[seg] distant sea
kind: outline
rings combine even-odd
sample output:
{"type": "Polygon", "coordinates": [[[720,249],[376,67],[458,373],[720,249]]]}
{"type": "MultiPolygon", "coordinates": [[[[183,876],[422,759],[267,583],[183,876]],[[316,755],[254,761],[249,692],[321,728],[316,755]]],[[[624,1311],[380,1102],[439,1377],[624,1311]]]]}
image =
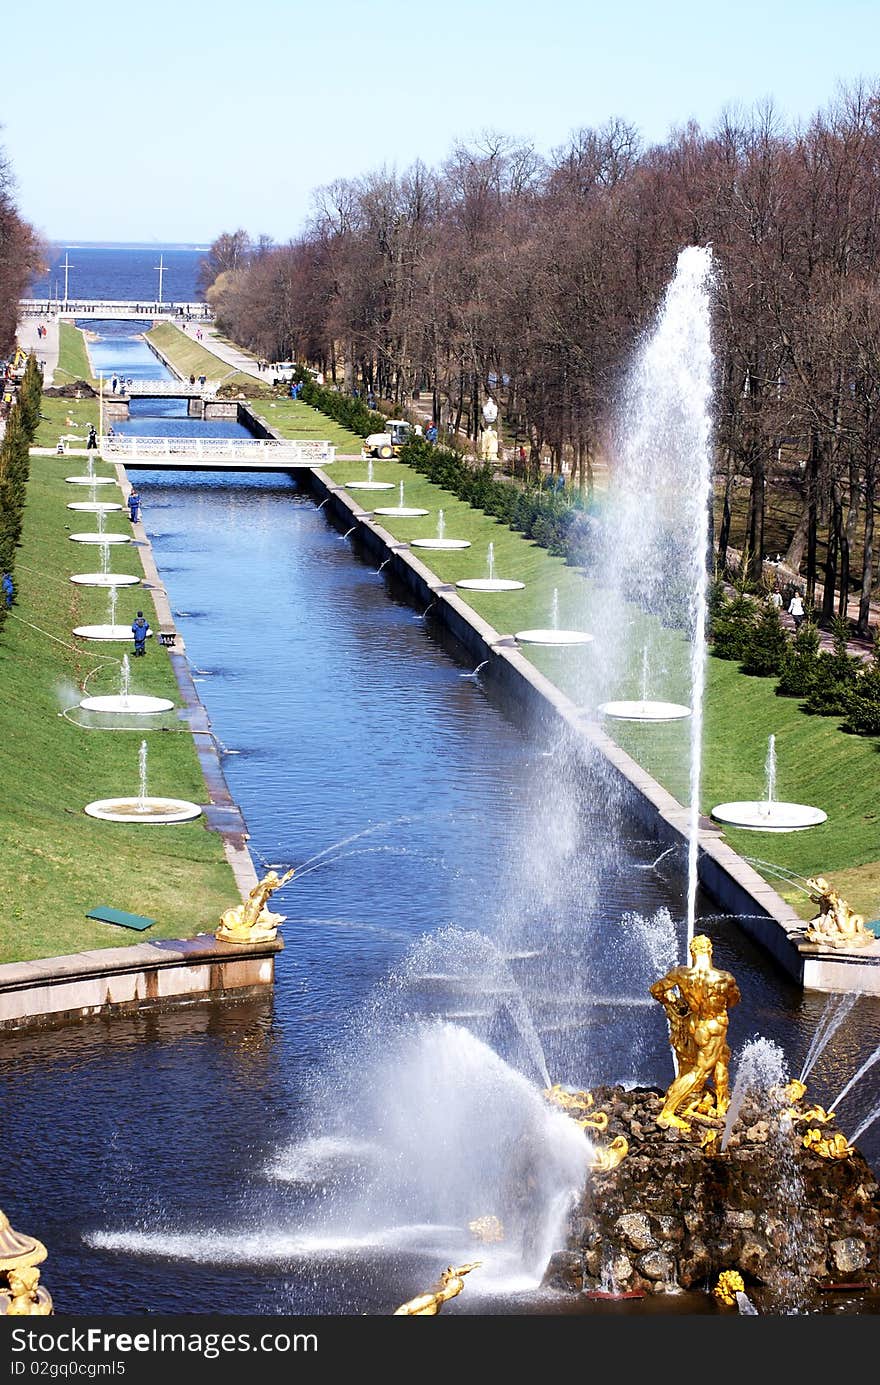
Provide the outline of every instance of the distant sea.
{"type": "Polygon", "coordinates": [[[160,256],[162,261],[162,299],[166,302],[195,301],[199,296],[196,285],[199,263],[207,251],[208,246],[188,244],[150,244],[90,243],[52,244],[47,273],[33,280],[30,295],[35,298],[63,298],[65,285],[64,263],[67,256],[67,295],[69,299],[139,300],[154,301],[158,298],[160,256]]]}

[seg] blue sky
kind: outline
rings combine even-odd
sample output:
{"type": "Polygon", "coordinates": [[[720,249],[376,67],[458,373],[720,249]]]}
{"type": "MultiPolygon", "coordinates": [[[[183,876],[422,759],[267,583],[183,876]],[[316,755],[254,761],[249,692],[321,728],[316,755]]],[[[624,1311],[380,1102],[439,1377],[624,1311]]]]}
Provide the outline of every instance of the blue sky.
{"type": "Polygon", "coordinates": [[[709,129],[726,106],[748,109],[770,98],[786,122],[804,121],[834,98],[841,84],[880,81],[880,9],[875,1],[749,0],[720,4],[543,0],[446,0],[436,7],[402,0],[334,0],[324,6],[293,0],[264,0],[253,6],[227,0],[150,0],[144,5],[43,3],[5,7],[0,52],[0,139],[15,174],[17,203],[23,215],[50,239],[206,242],[239,226],[284,242],[301,231],[317,186],[382,167],[402,169],[417,158],[437,166],[455,142],[489,128],[533,142],[543,155],[563,143],[571,130],[621,116],[635,125],[650,143],[691,119],[709,129]]]}

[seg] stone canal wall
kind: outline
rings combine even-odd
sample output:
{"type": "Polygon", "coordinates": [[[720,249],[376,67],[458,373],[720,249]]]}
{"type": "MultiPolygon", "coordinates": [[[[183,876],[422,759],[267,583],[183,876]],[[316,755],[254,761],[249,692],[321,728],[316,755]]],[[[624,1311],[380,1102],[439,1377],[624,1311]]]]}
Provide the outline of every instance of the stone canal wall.
{"type": "MultiPolygon", "coordinates": [[[[588,764],[598,753],[612,770],[611,783],[617,804],[635,817],[658,842],[685,848],[688,841],[688,811],[599,728],[585,721],[576,705],[524,656],[512,635],[503,635],[481,618],[458,594],[454,585],[441,582],[404,542],[397,541],[340,485],[319,469],[301,475],[316,497],[347,531],[354,525],[361,545],[408,589],[414,599],[451,633],[476,662],[488,662],[487,675],[505,701],[517,709],[523,721],[546,724],[548,711],[554,715],[571,751],[588,764]]],[[[809,989],[880,994],[880,941],[855,953],[826,950],[803,941],[804,922],[779,894],[723,840],[720,829],[711,821],[701,817],[698,838],[698,873],[701,885],[776,962],[792,979],[809,989]]]]}

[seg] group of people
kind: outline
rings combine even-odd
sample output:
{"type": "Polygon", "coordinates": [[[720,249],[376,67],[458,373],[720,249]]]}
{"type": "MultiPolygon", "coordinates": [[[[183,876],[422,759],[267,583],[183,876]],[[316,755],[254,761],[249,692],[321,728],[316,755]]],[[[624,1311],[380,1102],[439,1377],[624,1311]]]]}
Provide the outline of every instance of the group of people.
{"type": "MultiPolygon", "coordinates": [[[[796,634],[806,617],[806,611],[800,590],[795,587],[786,608],[793,620],[796,634]]],[[[777,610],[781,610],[783,603],[783,597],[777,585],[769,597],[770,604],[777,610]]]]}
{"type": "Polygon", "coordinates": [[[111,388],[114,395],[119,391],[124,393],[126,385],[130,385],[134,382],[131,377],[127,378],[113,374],[111,381],[111,388]]]}

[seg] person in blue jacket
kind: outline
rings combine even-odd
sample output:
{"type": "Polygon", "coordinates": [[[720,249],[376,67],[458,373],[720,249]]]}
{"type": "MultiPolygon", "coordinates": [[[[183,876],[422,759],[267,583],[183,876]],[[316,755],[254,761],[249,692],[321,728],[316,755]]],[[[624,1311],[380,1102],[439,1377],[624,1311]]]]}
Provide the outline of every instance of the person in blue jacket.
{"type": "Polygon", "coordinates": [[[144,616],[142,611],[138,611],[131,628],[134,640],[134,656],[143,656],[145,653],[145,648],[149,627],[148,623],[144,616]]]}
{"type": "Polygon", "coordinates": [[[2,589],[3,597],[6,608],[10,608],[13,602],[14,590],[13,580],[8,572],[4,572],[0,581],[0,589],[2,589]]]}
{"type": "Polygon", "coordinates": [[[136,523],[139,517],[140,498],[136,489],[132,488],[128,497],[128,504],[131,522],[136,523]]]}

